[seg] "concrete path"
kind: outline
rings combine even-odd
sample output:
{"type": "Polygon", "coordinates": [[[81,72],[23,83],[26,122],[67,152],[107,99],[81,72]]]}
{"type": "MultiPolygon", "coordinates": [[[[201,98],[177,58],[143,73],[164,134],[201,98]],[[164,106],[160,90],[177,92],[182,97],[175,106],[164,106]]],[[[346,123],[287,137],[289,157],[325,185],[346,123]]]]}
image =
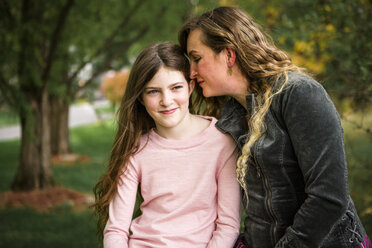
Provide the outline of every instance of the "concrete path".
{"type": "MultiPolygon", "coordinates": [[[[94,107],[103,106],[110,104],[106,101],[101,101],[99,102],[95,102],[93,107],[93,104],[86,103],[75,105],[70,106],[69,117],[69,126],[70,128],[89,124],[97,122],[98,120],[94,107]]],[[[21,130],[19,124],[14,126],[0,128],[0,140],[6,140],[19,139],[21,130]]]]}

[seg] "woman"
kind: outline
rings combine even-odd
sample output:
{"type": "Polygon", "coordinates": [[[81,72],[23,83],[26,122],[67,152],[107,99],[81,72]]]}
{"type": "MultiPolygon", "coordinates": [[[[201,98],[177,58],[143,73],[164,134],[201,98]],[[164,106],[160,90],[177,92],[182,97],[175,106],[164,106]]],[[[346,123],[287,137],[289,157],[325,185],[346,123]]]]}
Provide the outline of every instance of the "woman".
{"type": "MultiPolygon", "coordinates": [[[[343,133],[337,112],[329,97],[321,85],[292,63],[288,55],[274,46],[253,20],[245,12],[233,7],[220,7],[190,20],[180,29],[179,42],[191,61],[191,79],[195,81],[206,100],[206,114],[218,114],[220,118],[216,125],[223,132],[230,133],[242,151],[237,164],[237,178],[244,192],[244,203],[246,214],[244,235],[242,239],[244,245],[251,248],[262,247],[365,247],[369,241],[364,229],[359,219],[348,191],[346,162],[343,141],[343,133]],[[226,101],[219,113],[220,103],[226,101]],[[231,99],[227,101],[222,96],[227,96],[231,99]]],[[[204,99],[198,98],[199,105],[204,99]]]]}

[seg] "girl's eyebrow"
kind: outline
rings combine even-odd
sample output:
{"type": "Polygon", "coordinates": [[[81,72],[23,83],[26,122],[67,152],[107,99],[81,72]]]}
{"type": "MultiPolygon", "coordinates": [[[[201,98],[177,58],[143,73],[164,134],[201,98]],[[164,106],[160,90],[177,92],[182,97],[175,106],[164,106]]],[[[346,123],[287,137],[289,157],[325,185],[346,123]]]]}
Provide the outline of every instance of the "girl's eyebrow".
{"type": "MultiPolygon", "coordinates": [[[[150,86],[149,86],[144,88],[146,89],[144,90],[149,89],[159,89],[162,87],[150,86]]],[[[173,87],[179,84],[180,84],[184,83],[181,81],[180,82],[176,82],[172,84],[171,84],[167,87],[173,87]]]]}

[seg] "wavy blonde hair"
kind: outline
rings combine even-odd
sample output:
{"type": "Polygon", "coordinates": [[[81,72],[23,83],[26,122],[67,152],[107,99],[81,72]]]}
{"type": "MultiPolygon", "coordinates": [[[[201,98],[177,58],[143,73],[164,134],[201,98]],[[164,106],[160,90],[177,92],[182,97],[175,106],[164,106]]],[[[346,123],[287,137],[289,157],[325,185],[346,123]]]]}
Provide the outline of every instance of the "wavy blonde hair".
{"type": "MultiPolygon", "coordinates": [[[[302,69],[294,65],[289,57],[286,53],[275,46],[271,38],[262,31],[260,26],[245,12],[235,7],[220,7],[205,13],[186,22],[180,31],[178,36],[179,42],[185,53],[187,54],[187,40],[190,33],[197,29],[202,31],[202,42],[213,50],[217,54],[226,48],[230,48],[235,51],[237,60],[237,65],[249,83],[246,91],[256,94],[256,105],[251,115],[248,119],[249,134],[245,144],[242,149],[242,153],[237,162],[237,178],[244,191],[247,203],[248,205],[248,199],[247,186],[245,182],[245,177],[248,171],[249,165],[249,161],[255,163],[252,154],[252,149],[257,141],[266,132],[265,117],[271,105],[274,96],[282,92],[288,81],[288,71],[303,71],[302,69]]],[[[204,105],[208,106],[207,113],[215,114],[217,118],[221,104],[227,101],[227,97],[215,97],[212,99],[205,99],[200,93],[196,95],[198,103],[204,101],[204,105]],[[214,107],[213,102],[218,102],[214,107]]]]}
{"type": "Polygon", "coordinates": [[[142,94],[147,84],[162,67],[174,69],[183,73],[188,82],[189,80],[189,63],[182,50],[178,45],[170,43],[158,43],[150,46],[142,51],[137,58],[132,67],[124,95],[122,99],[118,113],[118,128],[112,149],[106,173],[101,178],[94,188],[95,199],[94,212],[98,216],[97,227],[97,234],[101,240],[104,228],[109,216],[109,204],[117,192],[117,187],[120,176],[124,173],[127,168],[129,158],[139,150],[141,136],[148,133],[151,128],[155,127],[155,123],[141,103],[142,94]]]}

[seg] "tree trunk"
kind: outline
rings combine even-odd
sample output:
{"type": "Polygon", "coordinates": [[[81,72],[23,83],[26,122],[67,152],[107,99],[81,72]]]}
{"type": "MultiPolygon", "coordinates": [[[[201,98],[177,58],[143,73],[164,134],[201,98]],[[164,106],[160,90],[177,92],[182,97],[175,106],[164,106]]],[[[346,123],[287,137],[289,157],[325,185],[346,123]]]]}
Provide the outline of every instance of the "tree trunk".
{"type": "Polygon", "coordinates": [[[21,128],[22,136],[21,141],[20,160],[16,176],[12,184],[12,190],[17,191],[27,191],[43,189],[54,185],[54,180],[50,168],[50,134],[49,111],[49,102],[47,90],[43,89],[41,93],[36,96],[31,94],[29,96],[29,103],[28,110],[24,109],[20,110],[21,128]]]}
{"type": "Polygon", "coordinates": [[[71,150],[70,151],[69,136],[69,128],[68,124],[69,120],[68,115],[69,117],[69,102],[66,100],[59,97],[50,98],[50,108],[51,138],[51,150],[52,156],[69,154],[71,150]]]}

